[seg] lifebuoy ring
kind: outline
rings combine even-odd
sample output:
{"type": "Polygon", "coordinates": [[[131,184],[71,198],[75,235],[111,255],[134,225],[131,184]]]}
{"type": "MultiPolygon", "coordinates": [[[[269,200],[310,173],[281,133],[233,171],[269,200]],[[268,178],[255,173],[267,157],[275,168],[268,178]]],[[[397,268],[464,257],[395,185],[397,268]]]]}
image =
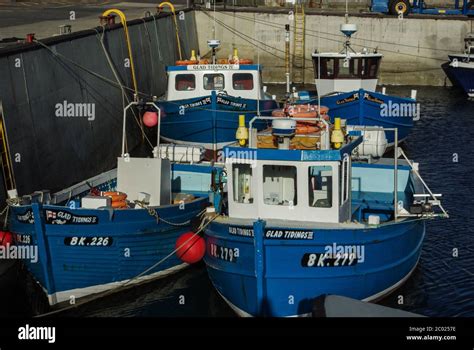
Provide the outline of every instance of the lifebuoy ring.
{"type": "Polygon", "coordinates": [[[122,201],[116,201],[112,202],[111,206],[114,208],[119,209],[123,208],[127,208],[127,206],[128,206],[126,201],[124,200],[122,201]]]}
{"type": "Polygon", "coordinates": [[[121,201],[125,201],[128,195],[122,192],[118,192],[108,191],[102,193],[103,196],[110,197],[113,203],[114,202],[121,201]]]}
{"type": "Polygon", "coordinates": [[[237,60],[232,59],[227,61],[231,64],[235,64],[246,65],[253,64],[253,60],[249,59],[240,58],[237,60]]]}
{"type": "Polygon", "coordinates": [[[283,109],[277,109],[272,111],[272,117],[284,117],[307,118],[317,118],[319,110],[323,119],[328,120],[328,114],[329,108],[324,106],[319,107],[316,105],[305,104],[307,105],[292,105],[287,107],[283,109]]]}
{"type": "Polygon", "coordinates": [[[296,129],[296,134],[307,134],[319,132],[320,130],[319,126],[313,125],[306,123],[298,123],[296,129]]]}
{"type": "Polygon", "coordinates": [[[277,109],[272,111],[272,117],[287,117],[286,113],[285,113],[284,109],[277,109]]]}
{"type": "Polygon", "coordinates": [[[110,197],[112,202],[111,204],[112,208],[118,209],[123,208],[127,208],[128,206],[126,199],[128,195],[122,192],[106,191],[108,192],[102,192],[102,196],[110,197]]]}
{"type": "Polygon", "coordinates": [[[217,64],[228,64],[229,62],[229,60],[227,59],[218,59],[217,62],[217,64]]]}
{"type": "Polygon", "coordinates": [[[322,106],[318,107],[318,105],[304,104],[300,104],[302,105],[293,105],[289,107],[288,108],[288,112],[289,116],[293,117],[302,118],[316,118],[318,115],[319,112],[322,116],[327,115],[329,108],[325,106],[322,106]]]}
{"type": "Polygon", "coordinates": [[[209,60],[207,59],[201,59],[200,61],[199,59],[199,64],[201,64],[205,65],[209,64],[209,60]]]}
{"type": "Polygon", "coordinates": [[[178,66],[190,65],[194,65],[199,64],[199,61],[197,60],[179,60],[174,63],[178,66]]]}

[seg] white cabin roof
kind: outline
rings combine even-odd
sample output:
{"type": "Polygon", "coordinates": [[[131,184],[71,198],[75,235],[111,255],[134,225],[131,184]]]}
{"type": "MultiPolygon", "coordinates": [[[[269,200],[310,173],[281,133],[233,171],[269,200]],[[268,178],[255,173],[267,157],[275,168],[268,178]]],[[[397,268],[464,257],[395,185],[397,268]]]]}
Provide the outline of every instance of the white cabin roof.
{"type": "Polygon", "coordinates": [[[330,52],[326,52],[324,53],[312,53],[312,57],[316,57],[339,58],[345,58],[348,56],[352,58],[382,58],[384,54],[378,53],[364,53],[360,52],[354,53],[355,52],[342,53],[330,52]]]}
{"type": "Polygon", "coordinates": [[[209,64],[196,64],[198,65],[176,66],[167,67],[168,75],[168,85],[166,97],[166,101],[174,101],[207,96],[211,95],[212,91],[221,92],[225,93],[230,96],[248,99],[260,100],[269,99],[263,91],[261,76],[261,65],[209,64]]]}

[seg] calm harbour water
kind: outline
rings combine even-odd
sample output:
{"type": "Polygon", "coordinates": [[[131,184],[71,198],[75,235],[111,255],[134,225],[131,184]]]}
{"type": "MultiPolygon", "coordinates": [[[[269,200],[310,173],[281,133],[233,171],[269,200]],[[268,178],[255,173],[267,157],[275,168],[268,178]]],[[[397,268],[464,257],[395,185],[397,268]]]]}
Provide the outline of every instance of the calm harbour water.
{"type": "MultiPolygon", "coordinates": [[[[472,196],[474,189],[474,148],[471,143],[474,133],[471,127],[474,117],[474,101],[468,101],[462,93],[448,88],[428,87],[418,87],[418,100],[421,104],[421,116],[403,147],[409,157],[420,164],[420,173],[434,192],[443,194],[443,204],[451,216],[448,220],[436,220],[427,223],[427,232],[419,265],[413,275],[402,287],[379,303],[429,316],[474,316],[474,200],[472,196]],[[401,295],[404,303],[399,304],[401,295]]],[[[174,276],[130,289],[67,312],[64,315],[106,317],[177,317],[236,316],[214,290],[207,276],[204,264],[200,263],[174,276]]],[[[412,87],[387,87],[387,94],[409,96],[412,87]]],[[[22,293],[18,293],[16,303],[26,303],[22,293]]],[[[31,311],[25,306],[19,314],[26,315],[31,311]]],[[[281,93],[281,87],[268,89],[274,93],[281,93]]]]}

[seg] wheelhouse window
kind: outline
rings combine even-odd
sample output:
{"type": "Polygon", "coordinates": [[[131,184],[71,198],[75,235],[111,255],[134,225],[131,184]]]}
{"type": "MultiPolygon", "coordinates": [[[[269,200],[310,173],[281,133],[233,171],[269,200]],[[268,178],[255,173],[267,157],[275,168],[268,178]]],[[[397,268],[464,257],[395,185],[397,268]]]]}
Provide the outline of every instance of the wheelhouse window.
{"type": "Polygon", "coordinates": [[[297,205],[297,168],[293,166],[263,165],[263,197],[264,203],[268,205],[291,206],[297,205]]]}
{"type": "Polygon", "coordinates": [[[353,58],[349,59],[341,58],[337,60],[337,78],[342,78],[349,79],[358,78],[360,77],[359,66],[360,59],[353,58]]]}
{"type": "Polygon", "coordinates": [[[320,78],[323,79],[333,79],[334,77],[335,70],[334,69],[335,63],[335,59],[331,58],[324,58],[322,57],[318,59],[317,57],[313,59],[314,67],[314,69],[316,73],[316,75],[320,74],[320,78]]]}
{"type": "Polygon", "coordinates": [[[204,77],[203,82],[205,91],[206,90],[224,90],[225,87],[224,82],[224,75],[222,74],[205,74],[204,77]]]}
{"type": "Polygon", "coordinates": [[[233,85],[233,89],[236,90],[253,90],[254,86],[253,74],[249,73],[235,73],[232,75],[233,85]]]}
{"type": "Polygon", "coordinates": [[[378,74],[380,59],[379,57],[375,57],[373,58],[364,58],[363,67],[361,72],[361,76],[364,78],[372,79],[376,79],[378,74]]]}
{"type": "Polygon", "coordinates": [[[250,164],[234,164],[232,169],[233,173],[233,179],[234,201],[238,203],[247,204],[253,203],[253,199],[251,182],[252,178],[252,169],[250,164]]]}
{"type": "Polygon", "coordinates": [[[319,79],[377,79],[380,61],[380,57],[365,58],[363,57],[353,57],[349,59],[343,58],[325,58],[321,57],[319,60],[316,56],[313,60],[314,67],[317,77],[319,71],[319,79]]]}
{"type": "Polygon", "coordinates": [[[175,89],[178,91],[190,91],[195,90],[196,86],[196,78],[194,74],[177,74],[175,78],[175,89]]]}
{"type": "Polygon", "coordinates": [[[309,182],[309,207],[326,208],[331,208],[332,206],[333,189],[332,184],[332,166],[312,166],[308,168],[309,182]]]}

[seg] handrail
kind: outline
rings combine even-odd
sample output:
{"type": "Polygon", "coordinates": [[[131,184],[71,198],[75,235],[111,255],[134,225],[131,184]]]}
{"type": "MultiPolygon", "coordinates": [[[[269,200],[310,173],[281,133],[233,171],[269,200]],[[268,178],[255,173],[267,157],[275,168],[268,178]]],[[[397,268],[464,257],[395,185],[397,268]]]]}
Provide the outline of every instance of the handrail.
{"type": "Polygon", "coordinates": [[[437,204],[440,208],[443,213],[446,217],[449,217],[449,215],[445,209],[443,207],[437,197],[442,195],[433,193],[425,182],[422,178],[418,171],[417,171],[413,165],[413,164],[408,158],[402,149],[400,149],[400,154],[403,156],[410,166],[415,174],[419,179],[421,181],[425,188],[429,193],[433,200],[438,202],[437,204]]]}
{"type": "MultiPolygon", "coordinates": [[[[145,105],[152,106],[156,109],[158,114],[157,135],[157,144],[154,150],[154,158],[158,157],[161,153],[160,148],[160,136],[161,114],[161,109],[154,103],[156,102],[145,102],[145,105]],[[156,148],[156,152],[155,154],[155,150],[156,148]]],[[[127,110],[131,107],[135,105],[135,106],[140,104],[140,102],[135,101],[131,101],[124,109],[123,114],[123,127],[122,144],[122,148],[121,157],[125,157],[126,155],[125,151],[126,137],[126,124],[127,110]]]]}
{"type": "Polygon", "coordinates": [[[175,9],[174,5],[167,1],[163,1],[165,2],[161,2],[158,6],[158,9],[160,12],[164,5],[165,5],[169,7],[173,15],[174,22],[176,35],[178,50],[179,55],[179,59],[182,60],[182,55],[180,42],[179,35],[178,22],[177,24],[175,9]]]}
{"type": "Polygon", "coordinates": [[[352,130],[369,131],[377,131],[381,130],[386,131],[394,131],[394,189],[393,187],[394,195],[394,221],[396,222],[398,218],[398,160],[399,156],[398,151],[398,128],[393,128],[375,127],[356,125],[351,125],[352,130]]]}
{"type": "Polygon", "coordinates": [[[111,14],[115,14],[118,15],[121,21],[123,27],[128,50],[129,57],[131,70],[132,80],[134,86],[135,94],[137,97],[138,95],[138,89],[133,58],[131,44],[127,25],[127,21],[125,15],[121,10],[115,9],[110,9],[105,11],[102,15],[103,17],[107,16],[111,14]]]}

